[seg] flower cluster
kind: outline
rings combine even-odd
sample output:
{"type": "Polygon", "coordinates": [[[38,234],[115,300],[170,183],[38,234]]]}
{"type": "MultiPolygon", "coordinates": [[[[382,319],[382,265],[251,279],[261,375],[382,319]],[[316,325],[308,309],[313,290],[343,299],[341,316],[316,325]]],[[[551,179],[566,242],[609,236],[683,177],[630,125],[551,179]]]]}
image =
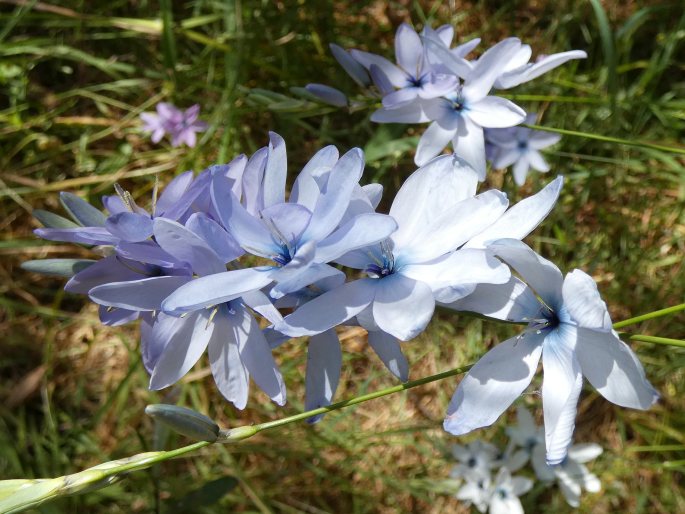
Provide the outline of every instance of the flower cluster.
{"type": "MultiPolygon", "coordinates": [[[[587,53],[577,50],[539,57],[534,63],[530,61],[533,49],[516,38],[508,38],[487,49],[478,59],[470,60],[466,56],[480,43],[478,38],[451,48],[454,32],[452,26],[444,25],[434,30],[426,26],[420,34],[406,23],[398,27],[395,39],[396,64],[377,54],[352,49],[348,51],[336,45],[331,45],[333,55],[355,81],[371,94],[382,98],[382,107],[373,113],[371,120],[380,123],[431,123],[420,139],[415,158],[416,164],[420,166],[439,154],[451,142],[455,153],[466,161],[477,171],[479,180],[485,180],[486,158],[484,129],[501,129],[515,126],[525,121],[526,113],[519,106],[504,98],[490,94],[493,89],[508,89],[529,81],[570,60],[585,58],[587,53]]],[[[519,184],[529,165],[546,172],[547,167],[536,152],[528,154],[525,160],[505,151],[494,166],[505,167],[517,162],[516,180],[519,184]]],[[[342,106],[348,103],[346,96],[336,89],[320,84],[309,84],[307,90],[322,101],[335,106],[342,106]]],[[[531,142],[531,149],[536,150],[552,144],[546,142],[541,147],[531,142]]],[[[496,144],[503,139],[494,135],[490,142],[496,144]]],[[[503,136],[507,143],[512,140],[506,132],[503,136]]]]}
{"type": "Polygon", "coordinates": [[[207,129],[207,123],[198,120],[200,107],[197,103],[184,111],[179,109],[170,103],[164,102],[160,102],[156,108],[157,113],[142,113],[141,118],[143,122],[143,130],[147,132],[151,133],[151,139],[154,143],[158,143],[168,133],[171,137],[171,143],[174,148],[184,144],[190,147],[194,147],[196,143],[196,133],[203,132],[207,129]]]}
{"type": "Polygon", "coordinates": [[[554,180],[536,194],[510,207],[506,194],[496,190],[477,193],[478,174],[465,160],[453,155],[438,156],[414,172],[399,189],[387,215],[375,212],[383,190],[379,184],[360,185],[365,160],[360,149],[353,149],[341,156],[331,145],[316,153],[295,179],[288,196],[286,192],[287,159],[284,139],[272,132],[269,144],[249,157],[242,155],[225,165],[212,166],[195,176],[189,171],[175,178],[159,196],[155,188],[150,211],[137,205],[132,195],[118,186],[117,195],[103,198],[107,215],[73,194],[62,193],[62,201],[73,221],[48,212],[37,214],[46,227],[35,231],[41,238],[90,245],[105,258],[96,261],[29,263],[29,269],[73,273],[65,288],[72,293],[86,294],[99,305],[102,322],[113,325],[141,319],[141,351],[152,389],[165,388],[182,378],[207,350],[214,379],[222,395],[239,409],[246,407],[250,377],[278,405],[286,403],[285,383],[271,351],[292,337],[309,336],[305,405],[309,409],[331,404],[341,373],[341,350],[335,327],[354,324],[367,330],[369,344],[392,374],[406,382],[410,368],[399,343],[415,338],[428,326],[436,305],[529,324],[523,335],[496,346],[463,379],[450,404],[444,428],[457,435],[492,423],[530,383],[541,353],[550,378],[543,385],[549,463],[563,461],[572,434],[576,403],[584,374],[605,397],[620,405],[645,409],[657,398],[635,356],[613,331],[604,305],[591,278],[577,270],[563,279],[558,269],[521,242],[551,210],[559,195],[563,177],[554,180]],[[338,266],[356,270],[350,281],[338,266]]]}
{"type": "Polygon", "coordinates": [[[584,464],[600,455],[603,449],[595,443],[577,444],[572,446],[563,462],[555,466],[548,465],[545,459],[544,430],[535,424],[534,418],[528,410],[519,405],[517,412],[518,424],[505,429],[510,438],[506,449],[502,450],[491,443],[476,440],[466,445],[456,444],[452,446],[452,455],[458,462],[452,469],[450,477],[457,482],[456,498],[474,505],[481,512],[488,511],[492,514],[523,513],[523,508],[519,497],[530,491],[535,482],[530,478],[512,474],[522,471],[527,464],[531,465],[535,478],[544,484],[557,483],[568,504],[573,507],[579,507],[581,491],[598,492],[602,487],[597,476],[591,473],[584,464]]]}

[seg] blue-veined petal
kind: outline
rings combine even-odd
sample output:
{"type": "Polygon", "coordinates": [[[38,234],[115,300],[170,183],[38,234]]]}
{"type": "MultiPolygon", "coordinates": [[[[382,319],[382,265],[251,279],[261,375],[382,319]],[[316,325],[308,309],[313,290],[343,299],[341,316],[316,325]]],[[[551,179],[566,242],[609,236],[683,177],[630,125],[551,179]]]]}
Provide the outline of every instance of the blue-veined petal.
{"type": "Polygon", "coordinates": [[[546,459],[549,466],[561,463],[566,456],[568,448],[571,444],[579,395],[582,388],[582,374],[575,353],[575,348],[577,337],[577,331],[576,327],[562,322],[557,328],[550,331],[545,337],[542,356],[544,375],[542,391],[546,446],[546,459]]]}
{"type": "Polygon", "coordinates": [[[108,283],[95,287],[89,291],[90,298],[98,304],[131,310],[148,311],[160,310],[162,302],[172,293],[192,279],[187,276],[160,276],[131,281],[108,283]]]}
{"type": "Polygon", "coordinates": [[[249,389],[249,373],[242,361],[236,336],[236,328],[228,314],[226,306],[220,306],[219,310],[215,316],[213,322],[215,324],[214,331],[208,345],[208,355],[213,378],[221,394],[237,408],[243,410],[247,404],[249,389]]]}
{"type": "Polygon", "coordinates": [[[477,102],[469,104],[468,114],[469,118],[482,127],[495,128],[503,128],[517,125],[525,120],[526,114],[524,110],[509,100],[494,96],[487,96],[477,102]]]}
{"type": "Polygon", "coordinates": [[[275,329],[287,335],[294,337],[317,334],[330,329],[354,317],[373,301],[376,290],[375,286],[376,282],[372,279],[360,279],[342,285],[323,294],[298,308],[295,312],[285,317],[283,323],[275,326],[275,329]]]}
{"type": "Polygon", "coordinates": [[[459,311],[473,312],[496,319],[512,322],[526,322],[539,316],[542,306],[530,288],[523,282],[512,275],[506,284],[479,284],[471,294],[455,302],[444,304],[445,307],[459,311]]]}
{"type": "Polygon", "coordinates": [[[605,303],[601,298],[595,282],[591,277],[581,270],[576,269],[566,275],[563,283],[562,290],[564,305],[574,321],[581,327],[607,332],[612,331],[612,322],[605,303]]]}
{"type": "Polygon", "coordinates": [[[165,218],[155,218],[154,223],[154,230],[155,240],[161,248],[178,260],[189,264],[193,272],[201,276],[224,272],[226,270],[224,262],[204,240],[179,223],[165,218]]]}
{"type": "Polygon", "coordinates": [[[372,348],[390,372],[403,382],[407,381],[409,377],[409,365],[407,360],[401,350],[400,343],[397,338],[380,330],[368,331],[368,342],[372,348]]]}
{"type": "Polygon", "coordinates": [[[490,242],[503,238],[516,239],[522,239],[535,229],[538,225],[549,213],[557,200],[563,184],[563,177],[559,176],[536,194],[522,200],[510,208],[498,220],[469,241],[465,246],[474,248],[486,246],[490,242]]]}
{"type": "MultiPolygon", "coordinates": [[[[305,410],[310,410],[329,405],[331,402],[337,388],[340,376],[342,363],[342,355],[339,340],[335,330],[331,329],[321,333],[311,336],[308,343],[305,383],[305,410]]],[[[315,423],[322,419],[323,413],[308,419],[308,423],[315,423]]]]}
{"type": "Polygon", "coordinates": [[[423,55],[423,47],[420,37],[412,27],[406,23],[401,23],[397,30],[395,37],[395,51],[397,63],[404,71],[413,76],[418,77],[422,63],[423,55]]]}
{"type": "Polygon", "coordinates": [[[485,180],[486,173],[485,148],[483,129],[466,116],[461,116],[459,120],[456,134],[452,141],[454,153],[463,159],[474,168],[478,175],[478,179],[481,181],[485,180]]]}
{"type": "Polygon", "coordinates": [[[417,170],[407,178],[395,196],[389,213],[397,222],[399,227],[392,238],[396,245],[407,245],[417,237],[424,233],[426,225],[463,200],[474,196],[478,182],[476,174],[472,167],[462,160],[453,156],[440,156],[417,170]]]}
{"type": "Polygon", "coordinates": [[[176,177],[166,186],[157,200],[155,207],[154,216],[162,216],[169,210],[175,206],[181,199],[183,195],[193,181],[193,171],[188,171],[176,177]]]}
{"type": "Polygon", "coordinates": [[[624,343],[620,340],[615,332],[600,332],[595,330],[579,327],[576,345],[576,356],[583,374],[598,392],[608,400],[620,406],[644,410],[649,408],[660,396],[646,378],[642,365],[633,351],[624,343]]]}
{"type": "Polygon", "coordinates": [[[524,280],[542,299],[551,309],[559,309],[562,304],[562,291],[563,277],[559,269],[554,264],[538,255],[523,242],[512,239],[500,239],[489,245],[489,249],[513,268],[524,280]]]}
{"type": "Polygon", "coordinates": [[[331,170],[326,190],[319,197],[313,212],[311,221],[302,235],[302,241],[320,241],[330,234],[339,224],[349,204],[354,188],[358,183],[364,168],[364,158],[361,149],[353,148],[341,157],[331,170]]]}
{"type": "Polygon", "coordinates": [[[423,331],[432,317],[434,311],[435,303],[431,289],[427,284],[413,280],[400,274],[396,273],[378,280],[375,297],[373,304],[373,316],[375,321],[382,330],[404,341],[412,339],[423,331]]]}
{"type": "Polygon", "coordinates": [[[186,227],[200,237],[213,250],[223,263],[228,263],[236,259],[245,253],[238,243],[226,230],[215,221],[205,214],[198,212],[190,216],[186,223],[186,227]]]}
{"type": "Polygon", "coordinates": [[[454,435],[463,435],[473,430],[491,425],[529,385],[536,370],[542,351],[543,335],[530,332],[521,337],[517,336],[495,346],[479,360],[461,381],[450,401],[443,429],[454,435]]]}
{"type": "Polygon", "coordinates": [[[397,227],[396,221],[390,216],[373,213],[357,215],[350,220],[317,245],[315,260],[322,263],[331,262],[348,252],[374,244],[387,238],[397,227]]]}
{"type": "Polygon", "coordinates": [[[159,337],[168,336],[168,342],[164,345],[164,349],[155,366],[150,381],[150,389],[158,390],[173,384],[185,375],[199,359],[204,352],[213,333],[215,326],[210,320],[210,313],[206,311],[199,311],[182,318],[178,318],[169,326],[165,326],[165,332],[159,337]]]}
{"type": "Polygon", "coordinates": [[[162,310],[168,314],[177,315],[229,301],[236,298],[249,291],[260,289],[273,281],[270,268],[249,268],[225,272],[194,279],[178,289],[167,298],[162,304],[162,310]]]}
{"type": "Polygon", "coordinates": [[[238,344],[241,360],[257,385],[278,405],[284,405],[286,400],[285,385],[281,374],[273,358],[270,347],[265,338],[255,318],[242,306],[233,302],[229,315],[234,337],[238,344]]]}

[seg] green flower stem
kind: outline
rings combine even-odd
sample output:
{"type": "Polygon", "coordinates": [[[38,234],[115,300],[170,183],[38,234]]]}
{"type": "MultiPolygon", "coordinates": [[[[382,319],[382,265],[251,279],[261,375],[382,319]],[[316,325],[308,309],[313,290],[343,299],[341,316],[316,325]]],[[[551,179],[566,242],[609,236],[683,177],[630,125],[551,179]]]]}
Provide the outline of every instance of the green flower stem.
{"type": "Polygon", "coordinates": [[[672,346],[681,347],[685,348],[685,340],[674,339],[654,336],[644,335],[636,334],[638,335],[633,335],[627,336],[629,340],[634,341],[646,342],[651,343],[672,346]]]}
{"type": "Polygon", "coordinates": [[[634,141],[618,138],[596,134],[569,130],[529,124],[521,124],[521,126],[536,130],[558,133],[564,135],[576,136],[624,145],[652,149],[667,152],[685,155],[685,148],[674,147],[639,141],[634,141]]]}
{"type": "Polygon", "coordinates": [[[677,305],[638,316],[614,323],[613,328],[616,329],[622,328],[629,325],[652,319],[674,313],[685,310],[685,303],[677,305]]]}
{"type": "Polygon", "coordinates": [[[454,376],[464,373],[470,369],[472,365],[465,366],[419,379],[403,383],[395,386],[331,404],[331,405],[315,409],[295,415],[280,419],[260,424],[253,427],[260,431],[272,429],[298,421],[307,419],[313,416],[330,412],[402,391],[454,376]]]}
{"type": "MultiPolygon", "coordinates": [[[[63,496],[87,492],[110,485],[127,473],[148,468],[155,464],[191,453],[215,443],[206,441],[200,441],[174,450],[143,453],[124,459],[104,463],[77,473],[53,479],[23,480],[10,480],[0,481],[0,512],[5,513],[19,512],[63,496]]],[[[378,398],[464,373],[470,369],[471,365],[461,367],[335,403],[328,406],[315,409],[284,418],[255,425],[221,430],[216,443],[233,443],[250,437],[262,431],[275,428],[378,398]]]]}

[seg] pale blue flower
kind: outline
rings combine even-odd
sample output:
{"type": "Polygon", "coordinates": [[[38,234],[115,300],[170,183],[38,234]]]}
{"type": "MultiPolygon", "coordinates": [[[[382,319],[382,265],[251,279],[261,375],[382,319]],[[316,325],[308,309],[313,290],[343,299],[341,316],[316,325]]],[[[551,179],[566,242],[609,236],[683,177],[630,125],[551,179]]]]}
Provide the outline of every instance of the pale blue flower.
{"type": "Polygon", "coordinates": [[[460,435],[493,423],[530,383],[541,358],[546,372],[542,387],[547,462],[552,465],[562,462],[566,456],[575,424],[576,408],[584,376],[609,401],[625,407],[647,409],[659,398],[658,394],[647,380],[641,364],[635,355],[613,330],[608,312],[591,277],[577,269],[563,277],[555,265],[539,256],[519,240],[505,239],[488,245],[491,251],[510,265],[528,284],[530,288],[522,287],[515,278],[505,287],[481,286],[469,296],[456,302],[453,307],[511,321],[529,321],[529,328],[522,334],[497,345],[478,361],[460,383],[449,404],[444,427],[450,433],[460,435]]]}
{"type": "MultiPolygon", "coordinates": [[[[255,277],[259,277],[259,288],[273,284],[270,295],[276,299],[331,275],[337,271],[327,264],[352,250],[372,244],[387,237],[397,226],[391,217],[371,212],[345,218],[364,167],[363,155],[359,149],[351,150],[339,159],[336,148],[328,147],[318,152],[301,172],[294,184],[289,201],[285,202],[286,159],[285,144],[279,135],[272,133],[270,144],[261,165],[256,164],[243,174],[242,203],[234,193],[232,182],[219,174],[212,183],[212,198],[220,220],[247,252],[273,261],[274,265],[254,268],[255,277]]],[[[242,287],[231,278],[232,270],[212,277],[201,277],[177,292],[165,301],[165,312],[176,314],[221,302],[222,298],[233,295],[232,287],[242,287]]]]}
{"type": "Polygon", "coordinates": [[[429,46],[428,51],[434,51],[438,57],[449,56],[450,60],[444,59],[443,63],[456,76],[465,74],[464,81],[442,97],[429,99],[392,109],[384,107],[372,114],[372,121],[411,123],[433,121],[420,139],[415,158],[417,164],[421,166],[440,153],[451,140],[455,154],[463,158],[478,172],[479,180],[484,180],[486,171],[483,127],[494,128],[510,127],[521,123],[525,118],[525,112],[515,104],[503,98],[488,95],[497,77],[508,61],[517,52],[521,42],[515,38],[508,38],[486,51],[470,70],[456,65],[465,60],[457,60],[443,45],[434,44],[429,46]]]}
{"type": "Polygon", "coordinates": [[[421,39],[414,29],[410,25],[403,23],[398,27],[395,38],[396,65],[381,56],[367,52],[356,50],[350,50],[351,56],[372,74],[372,67],[377,67],[378,72],[382,73],[396,90],[383,96],[383,106],[391,108],[413,101],[417,98],[435,98],[443,95],[454,89],[458,82],[457,78],[450,74],[436,72],[431,66],[426,57],[421,39]]]}
{"type": "Polygon", "coordinates": [[[506,282],[509,274],[483,250],[454,251],[492,223],[507,209],[506,197],[498,191],[490,191],[474,197],[477,179],[472,169],[462,161],[457,161],[451,156],[445,156],[418,170],[407,179],[396,195],[389,214],[397,221],[398,230],[382,243],[348,253],[336,260],[346,266],[364,271],[368,278],[352,281],[307,303],[285,318],[284,326],[275,328],[291,336],[311,335],[325,331],[356,316],[361,325],[373,331],[381,330],[401,340],[411,340],[424,329],[432,316],[435,304],[435,293],[443,290],[449,295],[457,294],[446,289],[460,284],[485,281],[506,282]]]}
{"type": "MultiPolygon", "coordinates": [[[[513,165],[513,174],[516,185],[522,186],[525,182],[527,174],[531,168],[542,173],[549,171],[549,166],[539,151],[555,144],[561,139],[560,135],[542,131],[534,130],[524,127],[511,127],[500,129],[489,129],[485,131],[486,142],[490,144],[488,159],[492,162],[494,168],[506,168],[513,165]]],[[[535,123],[536,117],[535,113],[529,113],[526,118],[525,123],[530,124],[535,123]]]]}

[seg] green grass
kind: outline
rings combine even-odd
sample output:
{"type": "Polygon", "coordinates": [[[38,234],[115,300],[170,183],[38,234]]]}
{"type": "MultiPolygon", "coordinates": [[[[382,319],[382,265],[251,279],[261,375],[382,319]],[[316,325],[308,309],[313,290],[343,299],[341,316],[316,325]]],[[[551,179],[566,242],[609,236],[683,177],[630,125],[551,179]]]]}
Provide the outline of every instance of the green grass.
{"type": "MultiPolygon", "coordinates": [[[[291,178],[322,145],[365,146],[368,161],[364,180],[384,183],[384,209],[401,183],[414,170],[412,150],[423,127],[370,124],[367,110],[348,113],[293,99],[290,88],[320,81],[353,93],[357,91],[326,49],[329,42],[391,55],[395,27],[402,21],[455,24],[458,38],[483,37],[483,48],[514,34],[533,46],[534,55],[581,48],[590,55],[510,92],[525,109],[541,113],[544,126],[683,149],[685,114],[682,54],[685,16],[677,2],[484,2],[450,11],[451,2],[263,2],[255,0],[139,3],[113,2],[0,2],[0,331],[0,478],[57,476],[143,451],[175,448],[188,442],[155,426],[142,412],[148,403],[176,402],[206,413],[227,427],[277,419],[303,410],[304,341],[291,341],[275,352],[286,378],[289,402],[282,410],[255,392],[245,412],[236,411],[215,391],[204,360],[179,386],[151,393],[138,355],[136,327],[101,327],[94,306],[62,291],[63,281],[23,272],[18,264],[27,259],[90,256],[69,245],[34,241],[31,208],[60,212],[57,191],[79,192],[96,205],[117,181],[145,205],[158,173],[164,182],[179,172],[225,161],[263,146],[271,129],[286,137],[291,178]],[[194,150],[152,144],[139,130],[138,116],[165,99],[185,108],[198,101],[210,126],[194,150]]],[[[458,379],[450,379],[330,414],[315,427],[300,423],[258,435],[240,445],[203,448],[196,457],[169,462],[131,476],[109,488],[42,506],[40,512],[181,512],[203,500],[205,512],[318,513],[468,512],[441,485],[451,469],[447,447],[456,440],[441,432],[441,419],[458,379]]],[[[685,160],[682,155],[654,148],[640,148],[568,135],[548,154],[554,172],[567,176],[560,203],[528,242],[566,271],[578,267],[594,275],[615,321],[683,302],[685,278],[685,160]]],[[[588,387],[581,400],[576,441],[600,443],[607,451],[590,466],[603,482],[603,493],[583,496],[582,512],[684,512],[682,447],[685,443],[685,350],[644,342],[631,342],[664,399],[647,413],[615,408],[588,387]]],[[[468,363],[516,330],[475,319],[440,313],[423,336],[405,345],[415,379],[468,363]]],[[[350,330],[343,335],[344,363],[338,398],[352,397],[396,384],[367,347],[364,331],[350,330]]],[[[628,327],[629,333],[684,339],[685,316],[681,313],[628,327]]],[[[557,490],[537,489],[522,499],[529,512],[571,512],[557,490]]],[[[498,187],[517,200],[539,189],[549,177],[535,176],[519,191],[508,173],[494,172],[482,188],[498,187]]],[[[505,421],[460,441],[489,436],[501,442],[505,421]]],[[[527,395],[521,400],[540,414],[539,396],[527,395]]]]}

